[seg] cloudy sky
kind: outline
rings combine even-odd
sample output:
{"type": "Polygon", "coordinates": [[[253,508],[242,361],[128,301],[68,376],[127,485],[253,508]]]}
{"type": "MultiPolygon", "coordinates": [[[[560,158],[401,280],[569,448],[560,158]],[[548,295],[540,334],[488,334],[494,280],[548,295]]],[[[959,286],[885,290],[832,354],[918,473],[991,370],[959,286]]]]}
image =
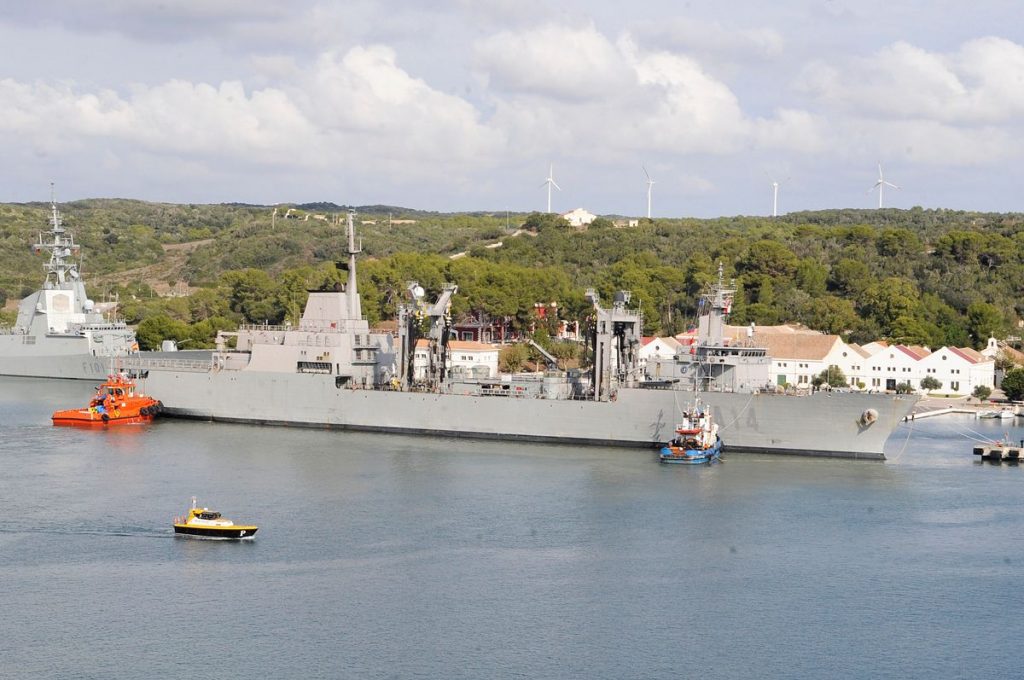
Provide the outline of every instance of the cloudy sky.
{"type": "Polygon", "coordinates": [[[46,200],[55,181],[59,198],[120,197],[188,203],[329,201],[354,205],[382,203],[434,210],[545,210],[548,167],[563,190],[554,192],[553,211],[583,207],[600,214],[646,215],[646,168],[653,180],[654,216],[702,216],[771,214],[771,177],[779,182],[779,211],[876,206],[877,164],[900,189],[885,192],[885,206],[1024,211],[1024,28],[1019,3],[1009,0],[880,2],[876,0],[685,1],[541,0],[288,0],[41,0],[3,3],[0,12],[0,201],[46,200]]]}

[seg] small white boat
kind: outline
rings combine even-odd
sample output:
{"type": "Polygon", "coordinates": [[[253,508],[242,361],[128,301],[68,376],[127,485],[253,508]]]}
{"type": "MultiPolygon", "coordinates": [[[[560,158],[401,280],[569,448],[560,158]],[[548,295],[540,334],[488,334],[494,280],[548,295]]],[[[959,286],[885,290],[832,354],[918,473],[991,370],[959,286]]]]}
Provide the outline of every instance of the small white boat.
{"type": "Polygon", "coordinates": [[[1016,415],[1014,411],[1010,409],[1003,409],[1001,410],[979,411],[976,417],[984,419],[1013,419],[1016,415]]]}

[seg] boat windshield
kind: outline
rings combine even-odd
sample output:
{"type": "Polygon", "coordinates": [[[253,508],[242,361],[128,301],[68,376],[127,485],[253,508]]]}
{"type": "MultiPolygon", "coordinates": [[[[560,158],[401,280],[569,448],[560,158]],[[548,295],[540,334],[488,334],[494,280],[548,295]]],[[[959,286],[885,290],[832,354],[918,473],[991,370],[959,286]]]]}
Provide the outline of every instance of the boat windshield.
{"type": "Polygon", "coordinates": [[[222,516],[220,512],[206,511],[208,512],[203,512],[199,513],[199,518],[202,519],[212,520],[213,519],[218,519],[222,516]]]}

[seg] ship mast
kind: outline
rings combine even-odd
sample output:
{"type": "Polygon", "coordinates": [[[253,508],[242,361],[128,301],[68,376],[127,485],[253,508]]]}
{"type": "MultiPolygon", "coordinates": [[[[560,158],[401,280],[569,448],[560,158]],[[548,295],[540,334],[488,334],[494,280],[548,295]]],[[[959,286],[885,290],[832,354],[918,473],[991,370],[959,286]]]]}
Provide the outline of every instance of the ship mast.
{"type": "Polygon", "coordinates": [[[730,313],[736,289],[734,285],[726,285],[724,278],[724,270],[723,265],[720,261],[718,268],[718,275],[716,283],[712,285],[710,293],[704,296],[701,302],[701,308],[698,323],[698,341],[703,345],[718,347],[723,345],[725,319],[730,313]]]}
{"type": "Polygon", "coordinates": [[[346,288],[350,319],[362,319],[361,304],[357,288],[356,263],[356,256],[361,250],[361,246],[357,247],[355,238],[354,223],[353,216],[355,211],[349,210],[347,217],[348,253],[349,257],[348,268],[348,280],[346,288]]]}
{"type": "Polygon", "coordinates": [[[77,253],[79,248],[74,242],[73,236],[67,233],[63,225],[62,218],[55,204],[53,183],[51,183],[51,199],[50,232],[39,233],[39,241],[32,246],[33,252],[38,253],[45,251],[50,251],[50,261],[42,266],[46,275],[44,289],[55,289],[62,288],[68,282],[79,278],[78,263],[67,261],[72,255],[77,253]]]}

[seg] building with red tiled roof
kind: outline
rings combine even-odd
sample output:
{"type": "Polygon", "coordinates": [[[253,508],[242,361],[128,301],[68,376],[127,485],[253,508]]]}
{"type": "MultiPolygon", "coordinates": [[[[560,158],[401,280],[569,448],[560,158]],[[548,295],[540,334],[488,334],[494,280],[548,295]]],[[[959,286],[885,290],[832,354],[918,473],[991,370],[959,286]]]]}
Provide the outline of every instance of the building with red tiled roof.
{"type": "Polygon", "coordinates": [[[892,344],[881,340],[862,345],[844,343],[839,336],[823,334],[798,325],[768,327],[727,327],[726,336],[730,342],[765,347],[772,358],[771,379],[774,384],[809,388],[816,377],[834,366],[841,370],[850,388],[877,391],[893,391],[900,383],[909,383],[914,391],[925,391],[919,385],[929,375],[943,384],[940,393],[970,395],[978,385],[994,386],[994,360],[970,348],[943,348],[934,352],[923,346],[892,344]]]}
{"type": "MultiPolygon", "coordinates": [[[[638,354],[639,363],[641,370],[646,372],[646,367],[649,360],[654,359],[672,359],[681,347],[681,343],[675,337],[658,337],[649,336],[641,338],[641,347],[638,354]]],[[[649,376],[656,379],[662,376],[657,375],[658,370],[654,370],[655,375],[649,376]]],[[[654,363],[655,368],[660,370],[660,363],[654,363]]]]}
{"type": "MultiPolygon", "coordinates": [[[[454,377],[492,378],[498,376],[498,363],[499,349],[493,345],[473,341],[449,340],[446,361],[448,370],[454,377]]],[[[429,341],[423,338],[416,340],[413,357],[413,381],[420,381],[426,378],[429,361],[429,341]]]]}
{"type": "Polygon", "coordinates": [[[942,347],[920,361],[918,385],[923,377],[931,377],[943,384],[935,392],[970,395],[977,386],[994,387],[995,373],[995,361],[970,348],[942,347]]]}

